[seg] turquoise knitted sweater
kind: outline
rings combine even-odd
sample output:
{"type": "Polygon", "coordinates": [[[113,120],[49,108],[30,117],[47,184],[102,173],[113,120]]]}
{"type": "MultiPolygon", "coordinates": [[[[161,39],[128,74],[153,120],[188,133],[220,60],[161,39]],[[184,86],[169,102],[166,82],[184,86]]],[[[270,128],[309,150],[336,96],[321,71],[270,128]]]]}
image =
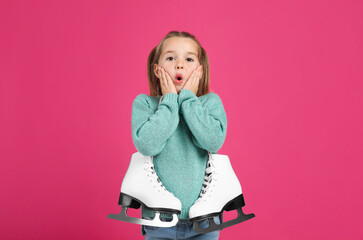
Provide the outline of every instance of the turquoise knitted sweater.
{"type": "MultiPolygon", "coordinates": [[[[158,106],[161,96],[151,96],[144,94],[139,94],[132,103],[132,138],[135,146],[138,151],[145,156],[153,156],[155,170],[159,178],[168,191],[172,192],[182,203],[182,210],[179,219],[188,219],[188,213],[190,208],[198,198],[201,190],[205,174],[206,164],[208,157],[208,151],[215,154],[222,147],[227,133],[227,117],[220,97],[215,93],[211,92],[205,95],[197,97],[192,90],[182,89],[179,94],[173,93],[166,93],[158,106]]],[[[142,213],[142,217],[154,217],[154,213],[143,208],[142,213]]],[[[168,217],[168,215],[160,214],[164,217],[168,217]]]]}

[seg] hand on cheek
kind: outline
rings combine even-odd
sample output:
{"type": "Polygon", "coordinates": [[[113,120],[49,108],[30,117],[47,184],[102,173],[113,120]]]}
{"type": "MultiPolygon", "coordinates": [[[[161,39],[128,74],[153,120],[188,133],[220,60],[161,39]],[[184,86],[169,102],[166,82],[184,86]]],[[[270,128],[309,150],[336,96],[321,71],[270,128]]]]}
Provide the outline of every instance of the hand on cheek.
{"type": "Polygon", "coordinates": [[[197,95],[199,84],[200,78],[201,80],[202,72],[202,65],[192,72],[192,73],[185,84],[183,88],[183,89],[187,89],[193,91],[195,95],[197,95]]]}
{"type": "Polygon", "coordinates": [[[162,92],[163,96],[164,95],[167,93],[177,93],[177,92],[174,85],[172,80],[169,74],[162,67],[158,67],[158,73],[160,77],[160,85],[162,92]]]}

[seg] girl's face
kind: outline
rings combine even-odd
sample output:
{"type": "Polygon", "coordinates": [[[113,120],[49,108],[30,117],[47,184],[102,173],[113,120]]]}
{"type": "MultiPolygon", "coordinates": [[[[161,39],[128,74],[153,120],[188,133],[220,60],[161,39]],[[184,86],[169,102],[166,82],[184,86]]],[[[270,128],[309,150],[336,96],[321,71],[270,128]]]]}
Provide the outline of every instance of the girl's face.
{"type": "MultiPolygon", "coordinates": [[[[179,37],[174,37],[167,39],[164,43],[163,48],[159,60],[159,64],[169,75],[173,82],[175,87],[178,94],[184,86],[189,77],[196,68],[200,66],[198,58],[198,46],[193,40],[189,38],[179,37]],[[177,78],[181,75],[182,77],[182,81],[177,81],[177,78]]],[[[156,63],[154,66],[154,72],[156,76],[160,79],[157,69],[158,65],[156,63]]]]}

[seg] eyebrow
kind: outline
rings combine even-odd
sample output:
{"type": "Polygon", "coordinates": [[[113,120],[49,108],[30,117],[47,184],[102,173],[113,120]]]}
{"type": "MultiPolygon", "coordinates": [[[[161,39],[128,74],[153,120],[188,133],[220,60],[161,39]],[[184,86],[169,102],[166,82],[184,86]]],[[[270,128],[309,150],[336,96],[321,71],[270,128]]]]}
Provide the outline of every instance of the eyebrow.
{"type": "MultiPolygon", "coordinates": [[[[163,54],[164,55],[168,53],[175,53],[175,51],[168,51],[163,54]]],[[[196,56],[197,56],[197,54],[193,52],[187,52],[188,54],[192,54],[196,56]]]]}

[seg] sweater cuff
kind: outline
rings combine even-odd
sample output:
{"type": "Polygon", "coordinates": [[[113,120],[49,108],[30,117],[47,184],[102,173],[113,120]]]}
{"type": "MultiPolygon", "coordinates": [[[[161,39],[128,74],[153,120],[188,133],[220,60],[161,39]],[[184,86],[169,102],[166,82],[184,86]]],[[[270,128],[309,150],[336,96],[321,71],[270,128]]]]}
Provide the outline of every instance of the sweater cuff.
{"type": "Polygon", "coordinates": [[[182,89],[179,94],[179,100],[178,98],[179,104],[179,105],[185,100],[192,98],[197,98],[197,97],[194,93],[194,92],[188,89],[182,89]]]}
{"type": "Polygon", "coordinates": [[[171,109],[175,109],[174,110],[179,108],[178,103],[178,94],[174,93],[167,93],[163,95],[163,98],[161,102],[160,103],[160,104],[163,103],[171,107],[171,109]]]}
{"type": "Polygon", "coordinates": [[[168,93],[164,94],[162,102],[174,102],[176,103],[178,98],[178,94],[174,93],[168,93]]]}

